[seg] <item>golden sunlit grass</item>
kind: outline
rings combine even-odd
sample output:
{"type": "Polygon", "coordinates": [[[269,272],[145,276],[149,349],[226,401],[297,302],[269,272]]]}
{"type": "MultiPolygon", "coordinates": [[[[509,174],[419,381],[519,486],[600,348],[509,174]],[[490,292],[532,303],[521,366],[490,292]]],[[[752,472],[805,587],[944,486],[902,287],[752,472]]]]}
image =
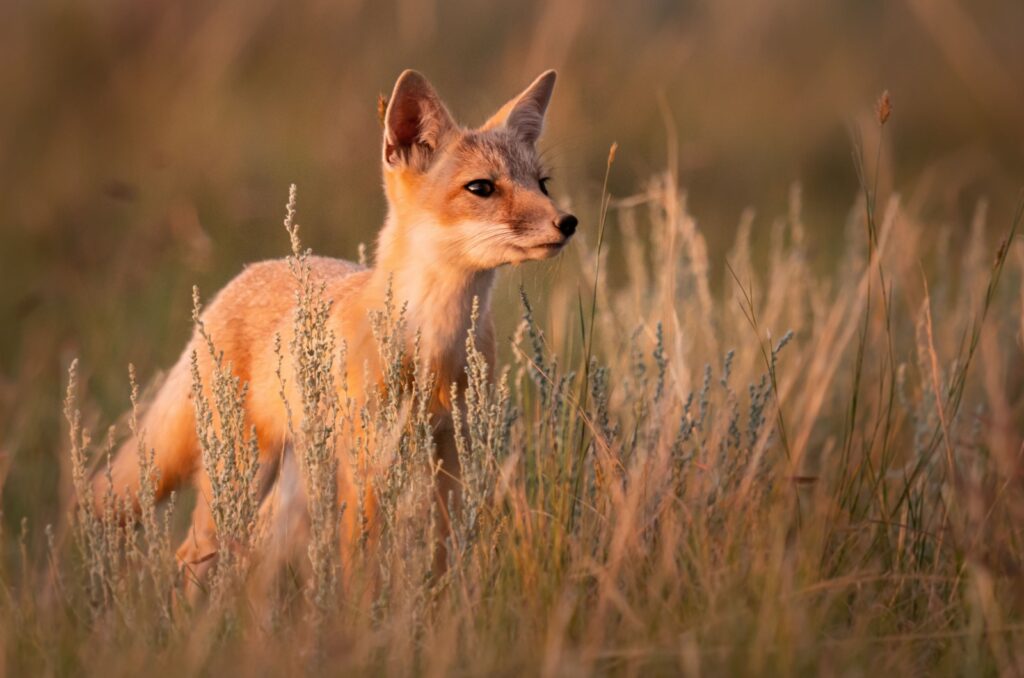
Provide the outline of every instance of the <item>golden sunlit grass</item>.
{"type": "MultiPolygon", "coordinates": [[[[336,367],[343,352],[326,329],[327,301],[298,240],[293,190],[286,218],[298,298],[293,345],[277,345],[280,361],[293,361],[303,410],[289,413],[294,455],[310,518],[309,529],[293,533],[292,555],[273,559],[254,504],[256,448],[242,424],[245,390],[218,361],[207,400],[197,376],[193,395],[218,526],[234,545],[220,557],[208,597],[185,597],[173,571],[171,514],[143,487],[140,527],[121,524],[112,498],[98,516],[86,480],[92,446],[81,421],[76,367],[72,367],[65,404],[76,505],[68,506],[70,539],[54,538],[38,563],[23,545],[18,563],[0,565],[0,648],[11,675],[65,674],[357,672],[498,674],[657,673],[694,675],[889,672],[983,674],[1024,672],[1024,502],[1020,490],[1022,454],[1020,374],[1024,251],[1013,239],[1021,220],[989,226],[981,204],[962,248],[952,246],[950,225],[932,224],[893,196],[882,206],[856,143],[863,194],[845,226],[841,260],[818,274],[797,188],[787,217],[774,223],[766,256],[751,251],[752,219],[744,218],[726,262],[709,262],[705,241],[670,173],[655,176],[645,193],[618,201],[603,194],[594,247],[576,243],[582,281],[552,286],[545,324],[525,292],[507,363],[492,378],[472,339],[467,341],[469,387],[454,396],[463,487],[439,569],[435,538],[439,517],[430,493],[437,476],[427,404],[433,377],[419,368],[416,337],[407,337],[401,309],[388,307],[373,318],[385,378],[368,403],[353,402],[336,367]],[[375,535],[365,524],[365,506],[336,506],[336,464],[356,464],[354,476],[374,489],[380,517],[375,535]],[[339,549],[339,524],[349,514],[362,529],[339,549]],[[612,283],[604,273],[610,257],[627,273],[612,283]],[[725,269],[726,281],[719,293],[710,272],[725,269]],[[610,248],[604,234],[615,229],[622,247],[610,248]]],[[[877,105],[879,127],[893,112],[887,94],[877,105]]],[[[215,358],[217,336],[204,336],[215,358]]],[[[139,400],[132,373],[133,414],[139,400]]]]}

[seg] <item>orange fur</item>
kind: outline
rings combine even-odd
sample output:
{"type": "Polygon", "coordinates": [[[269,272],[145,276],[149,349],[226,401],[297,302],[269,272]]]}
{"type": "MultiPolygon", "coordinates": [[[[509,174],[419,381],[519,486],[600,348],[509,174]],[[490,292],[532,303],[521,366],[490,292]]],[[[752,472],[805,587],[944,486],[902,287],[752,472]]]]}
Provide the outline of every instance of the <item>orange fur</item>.
{"type": "MultiPolygon", "coordinates": [[[[407,342],[420,332],[421,354],[438,377],[433,409],[439,453],[445,468],[441,497],[457,491],[458,468],[452,438],[448,385],[465,381],[465,343],[474,296],[481,305],[476,340],[493,366],[494,338],[490,315],[490,293],[497,267],[554,256],[570,237],[576,220],[558,209],[541,188],[543,172],[534,147],[554,83],[554,71],[545,72],[479,129],[465,129],[456,124],[424,76],[407,70],[399,77],[384,113],[383,172],[389,211],[378,240],[375,264],[369,269],[341,260],[316,257],[310,260],[315,275],[326,284],[326,293],[333,302],[330,324],[335,336],[347,346],[349,392],[358,398],[372,385],[362,383],[366,363],[370,380],[379,379],[378,356],[367,313],[382,308],[389,286],[398,304],[407,304],[407,342]],[[485,198],[466,189],[476,180],[489,180],[495,191],[485,198]]],[[[278,333],[286,346],[292,334],[295,281],[284,259],[250,265],[218,294],[202,315],[206,330],[240,379],[250,384],[246,413],[259,436],[262,468],[274,468],[288,439],[287,415],[279,394],[273,338],[278,333]]],[[[160,475],[159,498],[187,479],[193,479],[199,491],[190,534],[177,552],[181,565],[202,569],[212,562],[218,545],[208,505],[209,483],[202,468],[194,426],[189,355],[196,348],[203,382],[209,384],[210,359],[200,338],[194,336],[143,417],[146,443],[153,448],[160,475]]],[[[140,484],[135,441],[128,439],[113,461],[114,490],[118,497],[134,496],[140,484]]],[[[340,464],[339,500],[354,506],[354,488],[340,464]]],[[[349,512],[343,538],[352,537],[354,512],[349,512]]],[[[105,478],[95,479],[95,496],[103,497],[105,478]]]]}

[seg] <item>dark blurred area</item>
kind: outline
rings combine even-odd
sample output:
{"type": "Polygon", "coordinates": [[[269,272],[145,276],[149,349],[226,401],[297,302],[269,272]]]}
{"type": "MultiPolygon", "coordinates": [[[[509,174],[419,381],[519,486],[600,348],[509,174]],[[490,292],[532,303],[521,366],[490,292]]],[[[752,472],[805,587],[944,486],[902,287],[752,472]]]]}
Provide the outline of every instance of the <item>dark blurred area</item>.
{"type": "Polygon", "coordinates": [[[304,241],[319,253],[355,259],[358,242],[370,243],[383,217],[376,99],[407,66],[427,73],[462,123],[477,124],[546,67],[560,70],[543,146],[554,171],[553,192],[574,205],[591,240],[609,145],[620,144],[610,186],[616,197],[642,190],[651,176],[674,165],[717,266],[744,208],[753,207],[760,225],[785,212],[790,185],[802,184],[808,233],[827,262],[859,190],[851,159],[850,124],[872,128],[874,101],[887,88],[896,109],[884,133],[880,189],[901,192],[914,209],[940,223],[967,224],[978,199],[988,199],[990,224],[1005,225],[1024,175],[1024,3],[1013,0],[918,0],[821,3],[813,0],[624,3],[559,0],[492,3],[419,0],[289,2],[258,0],[207,2],[5,0],[0,6],[0,272],[0,469],[12,469],[2,497],[9,521],[54,494],[64,435],[59,406],[67,364],[75,355],[82,360],[89,424],[103,428],[127,406],[126,365],[133,361],[145,379],[173,361],[190,330],[190,289],[197,282],[207,297],[250,261],[286,254],[288,243],[281,222],[289,183],[297,183],[304,241]]]}

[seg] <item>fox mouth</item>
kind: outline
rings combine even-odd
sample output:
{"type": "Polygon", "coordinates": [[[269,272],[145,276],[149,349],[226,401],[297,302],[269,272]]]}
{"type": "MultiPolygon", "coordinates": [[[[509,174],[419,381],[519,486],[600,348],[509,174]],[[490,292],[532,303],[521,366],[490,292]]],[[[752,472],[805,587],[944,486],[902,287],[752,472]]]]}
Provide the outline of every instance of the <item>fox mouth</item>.
{"type": "Polygon", "coordinates": [[[555,251],[559,250],[565,246],[568,242],[568,238],[561,241],[547,243],[543,243],[537,246],[542,249],[555,250],[555,251]]]}
{"type": "Polygon", "coordinates": [[[527,247],[526,250],[538,250],[547,254],[553,254],[558,252],[566,246],[570,239],[571,238],[567,237],[562,240],[540,243],[527,247]]]}
{"type": "MultiPolygon", "coordinates": [[[[520,261],[540,260],[552,258],[559,254],[561,251],[571,239],[571,236],[563,236],[556,240],[549,240],[545,239],[538,242],[522,242],[514,244],[518,255],[514,258],[520,261]]],[[[546,235],[536,234],[541,238],[552,236],[545,234],[546,235]]]]}
{"type": "Polygon", "coordinates": [[[546,259],[556,256],[565,246],[569,241],[568,237],[559,241],[543,242],[520,247],[527,259],[546,259]]]}

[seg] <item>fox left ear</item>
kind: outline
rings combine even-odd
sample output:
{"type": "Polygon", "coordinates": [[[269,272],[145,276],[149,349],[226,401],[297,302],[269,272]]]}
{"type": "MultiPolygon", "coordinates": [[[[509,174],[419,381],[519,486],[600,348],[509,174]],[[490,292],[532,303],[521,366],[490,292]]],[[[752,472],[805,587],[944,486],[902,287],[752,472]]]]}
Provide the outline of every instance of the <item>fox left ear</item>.
{"type": "Polygon", "coordinates": [[[404,161],[416,164],[427,164],[430,156],[443,142],[449,132],[456,126],[454,121],[434,89],[423,75],[413,70],[406,70],[399,77],[382,116],[384,124],[383,159],[390,167],[404,161]]]}
{"type": "Polygon", "coordinates": [[[544,116],[552,95],[556,79],[556,71],[548,70],[539,76],[521,93],[508,102],[480,128],[486,130],[503,126],[511,130],[526,143],[534,144],[540,136],[543,128],[544,116]]]}

